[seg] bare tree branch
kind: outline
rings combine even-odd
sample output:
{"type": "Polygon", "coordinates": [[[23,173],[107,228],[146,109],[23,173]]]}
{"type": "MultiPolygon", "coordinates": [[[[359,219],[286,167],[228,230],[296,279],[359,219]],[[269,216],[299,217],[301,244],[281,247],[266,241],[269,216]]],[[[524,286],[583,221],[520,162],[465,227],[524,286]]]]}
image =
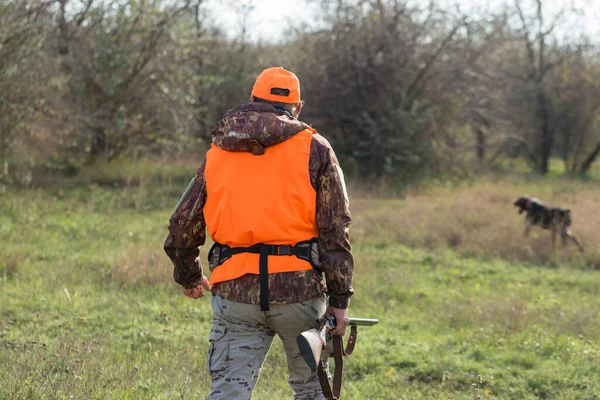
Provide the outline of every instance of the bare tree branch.
{"type": "Polygon", "coordinates": [[[459,28],[463,25],[466,20],[466,15],[457,22],[453,28],[446,36],[438,47],[436,51],[432,54],[424,66],[419,72],[415,78],[409,85],[406,93],[409,98],[413,96],[417,86],[420,82],[425,76],[428,71],[433,65],[436,61],[439,56],[451,40],[459,28]]]}

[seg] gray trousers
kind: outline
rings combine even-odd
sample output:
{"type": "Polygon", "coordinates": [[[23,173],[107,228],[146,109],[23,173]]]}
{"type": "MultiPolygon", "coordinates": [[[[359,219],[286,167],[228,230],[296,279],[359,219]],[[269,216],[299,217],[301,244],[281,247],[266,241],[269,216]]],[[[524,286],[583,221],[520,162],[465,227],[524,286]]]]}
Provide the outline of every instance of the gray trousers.
{"type": "Polygon", "coordinates": [[[294,399],[303,400],[324,399],[317,375],[313,373],[300,355],[296,341],[296,336],[305,330],[317,327],[316,319],[322,316],[326,309],[326,301],[324,295],[305,302],[289,304],[271,304],[269,312],[260,312],[260,306],[229,301],[217,296],[212,296],[213,318],[208,356],[208,366],[211,376],[211,392],[207,399],[234,400],[251,398],[253,389],[258,381],[262,365],[271,346],[275,333],[281,338],[286,355],[289,374],[289,383],[294,393],[294,399]]]}

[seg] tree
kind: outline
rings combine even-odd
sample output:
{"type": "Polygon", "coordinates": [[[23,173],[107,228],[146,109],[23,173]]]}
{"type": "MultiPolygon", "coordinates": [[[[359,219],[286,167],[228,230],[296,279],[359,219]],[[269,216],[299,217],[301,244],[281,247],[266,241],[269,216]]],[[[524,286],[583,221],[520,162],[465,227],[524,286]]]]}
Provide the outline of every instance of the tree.
{"type": "Polygon", "coordinates": [[[431,2],[426,6],[415,6],[403,1],[339,1],[323,3],[323,14],[326,18],[326,27],[317,32],[300,34],[294,43],[296,47],[295,66],[303,78],[304,95],[310,102],[305,118],[316,120],[335,142],[337,152],[347,165],[357,165],[363,176],[379,176],[387,174],[398,179],[413,177],[429,169],[441,169],[442,153],[438,150],[445,145],[447,131],[440,129],[454,116],[448,101],[455,84],[461,78],[465,55],[457,40],[465,23],[464,15],[451,16],[431,2]]]}
{"type": "Polygon", "coordinates": [[[100,156],[110,159],[137,145],[147,145],[175,134],[169,111],[162,108],[162,101],[169,92],[167,76],[176,66],[169,62],[177,44],[169,34],[184,15],[191,15],[191,0],[174,1],[165,6],[160,0],[138,2],[133,0],[107,4],[93,1],[59,0],[59,5],[55,35],[57,56],[61,58],[62,72],[67,80],[68,91],[61,100],[67,104],[66,111],[61,116],[68,124],[78,127],[75,131],[84,150],[89,153],[92,160],[100,156]]]}
{"type": "MultiPolygon", "coordinates": [[[[546,174],[549,169],[549,162],[555,143],[556,130],[552,123],[553,117],[552,101],[549,94],[546,79],[553,70],[567,62],[564,52],[560,51],[558,42],[553,32],[564,20],[567,9],[563,8],[552,17],[549,23],[541,0],[534,0],[526,4],[534,10],[531,15],[526,13],[523,0],[515,0],[515,9],[520,25],[518,32],[521,38],[522,51],[524,55],[522,75],[518,78],[520,82],[521,99],[533,104],[531,125],[527,127],[533,135],[532,140],[534,151],[529,153],[531,160],[539,173],[546,174]]],[[[523,104],[522,100],[519,104],[523,104]]]]}
{"type": "Polygon", "coordinates": [[[560,139],[560,152],[565,165],[565,169],[570,172],[584,174],[588,171],[600,151],[600,132],[598,131],[600,114],[600,66],[593,52],[578,52],[569,56],[570,62],[556,69],[549,79],[549,88],[552,98],[557,135],[560,139]]]}
{"type": "Polygon", "coordinates": [[[11,172],[15,166],[24,162],[28,159],[22,154],[17,157],[15,153],[22,153],[24,148],[27,144],[27,138],[30,131],[29,123],[36,111],[43,106],[46,85],[45,72],[43,68],[44,58],[40,51],[45,37],[43,29],[50,3],[45,1],[33,4],[25,0],[18,0],[7,2],[0,2],[0,165],[0,181],[11,183],[23,176],[11,172]]]}

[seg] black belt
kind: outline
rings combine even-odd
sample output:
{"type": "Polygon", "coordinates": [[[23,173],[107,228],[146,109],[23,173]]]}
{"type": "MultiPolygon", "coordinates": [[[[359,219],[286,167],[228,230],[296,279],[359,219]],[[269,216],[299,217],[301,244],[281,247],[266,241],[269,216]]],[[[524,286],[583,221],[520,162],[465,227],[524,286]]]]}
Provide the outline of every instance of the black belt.
{"type": "Polygon", "coordinates": [[[235,255],[243,253],[251,253],[260,255],[259,262],[259,267],[260,301],[261,311],[269,311],[268,265],[268,256],[295,256],[310,263],[313,268],[318,269],[318,261],[312,257],[312,252],[313,246],[316,246],[317,240],[312,238],[311,240],[300,242],[295,245],[273,245],[260,243],[249,247],[231,247],[215,242],[209,252],[209,263],[213,268],[223,264],[226,260],[235,255]]]}

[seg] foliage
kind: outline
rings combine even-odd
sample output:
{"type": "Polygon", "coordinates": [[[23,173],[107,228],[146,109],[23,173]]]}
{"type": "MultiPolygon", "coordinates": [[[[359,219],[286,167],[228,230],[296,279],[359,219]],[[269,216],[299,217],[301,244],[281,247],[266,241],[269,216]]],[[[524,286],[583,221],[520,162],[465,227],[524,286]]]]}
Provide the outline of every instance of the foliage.
{"type": "Polygon", "coordinates": [[[31,129],[30,124],[37,112],[44,108],[44,98],[48,95],[47,86],[42,74],[45,57],[40,52],[45,36],[42,19],[47,7],[45,3],[30,4],[26,1],[0,2],[0,184],[27,183],[30,179],[28,172],[32,157],[27,152],[32,135],[34,140],[38,138],[38,134],[31,129]],[[21,153],[20,162],[15,165],[11,156],[15,153],[21,153]]]}
{"type": "Polygon", "coordinates": [[[198,148],[210,140],[211,128],[228,109],[247,100],[255,77],[265,66],[282,65],[299,74],[306,106],[301,117],[330,139],[349,174],[366,180],[383,177],[399,185],[414,182],[423,177],[448,174],[463,177],[496,164],[507,156],[525,159],[534,170],[546,175],[552,157],[562,157],[570,173],[587,173],[600,151],[598,91],[598,45],[576,28],[580,10],[563,7],[556,13],[539,0],[522,0],[493,9],[449,8],[442,2],[410,2],[402,0],[320,1],[319,23],[309,26],[294,22],[278,43],[249,42],[248,6],[233,7],[232,14],[240,14],[240,34],[233,38],[214,23],[209,5],[203,0],[152,1],[49,0],[45,1],[13,0],[0,4],[0,180],[5,184],[32,184],[33,174],[50,160],[65,160],[80,165],[100,159],[155,157],[198,148]]]}

